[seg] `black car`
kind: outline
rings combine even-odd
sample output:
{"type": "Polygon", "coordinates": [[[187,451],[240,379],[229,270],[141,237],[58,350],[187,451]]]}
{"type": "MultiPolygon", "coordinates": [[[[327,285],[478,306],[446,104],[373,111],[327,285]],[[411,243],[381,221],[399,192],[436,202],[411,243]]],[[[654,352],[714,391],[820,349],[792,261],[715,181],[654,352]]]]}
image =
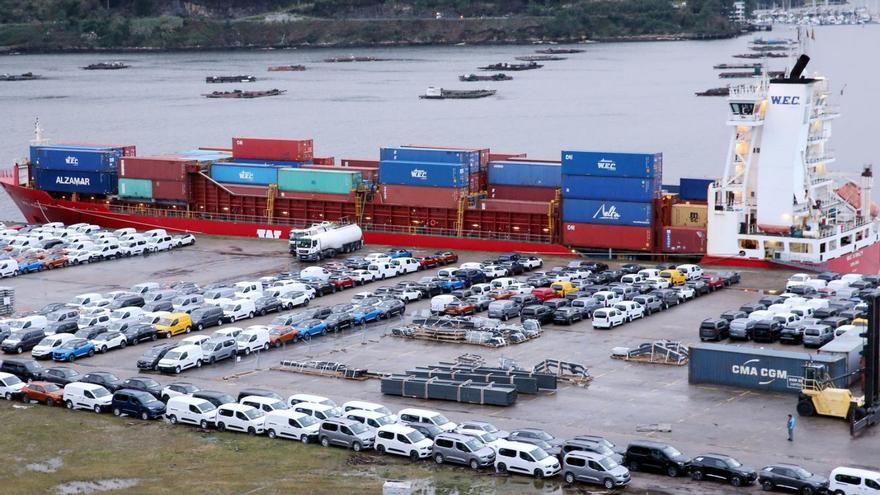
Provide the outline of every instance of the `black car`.
{"type": "Polygon", "coordinates": [[[126,338],[129,345],[134,345],[144,341],[150,340],[155,341],[158,337],[157,333],[153,325],[141,323],[131,325],[123,330],[121,331],[126,338]]]}
{"type": "Polygon", "coordinates": [[[219,306],[211,305],[206,305],[195,309],[190,314],[193,328],[197,330],[202,330],[209,327],[220,325],[223,318],[223,310],[219,306]]]}
{"type": "Polygon", "coordinates": [[[720,319],[709,318],[702,321],[699,330],[699,336],[701,341],[713,340],[720,341],[729,338],[729,322],[725,319],[718,318],[720,319]]]}
{"type": "Polygon", "coordinates": [[[282,310],[282,303],[278,298],[270,296],[267,296],[256,299],[254,303],[255,307],[255,312],[261,316],[265,316],[268,312],[276,312],[282,310]]]}
{"type": "Polygon", "coordinates": [[[14,331],[0,344],[0,349],[6,353],[13,353],[20,354],[26,351],[32,350],[45,336],[44,330],[36,329],[28,329],[24,330],[14,331]]]}
{"type": "Polygon", "coordinates": [[[666,474],[672,478],[686,473],[690,459],[670,445],[652,441],[636,441],[628,445],[624,458],[624,464],[632,471],[648,471],[666,474]]]}
{"type": "MultiPolygon", "coordinates": [[[[332,307],[317,306],[303,311],[298,314],[309,316],[307,319],[323,319],[333,313],[332,307]]],[[[374,302],[378,304],[378,300],[374,302]]]]}
{"type": "Polygon", "coordinates": [[[500,262],[517,261],[521,259],[522,255],[516,252],[512,252],[510,253],[505,253],[498,256],[497,260],[500,262]]]}
{"type": "Polygon", "coordinates": [[[537,320],[542,325],[553,322],[553,311],[551,308],[537,304],[532,304],[523,308],[520,314],[521,321],[523,322],[530,319],[537,320]]]}
{"type": "Polygon", "coordinates": [[[79,380],[81,382],[90,383],[102,386],[110,392],[114,392],[120,389],[123,381],[111,373],[107,372],[91,372],[82,376],[79,380]]]}
{"type": "Polygon", "coordinates": [[[741,277],[739,273],[734,271],[723,271],[717,273],[717,276],[723,278],[725,281],[725,285],[728,286],[740,283],[741,277]]]}
{"type": "Polygon", "coordinates": [[[779,342],[785,344],[802,344],[806,324],[802,321],[797,321],[784,326],[781,330],[779,337],[779,342]]]}
{"type": "Polygon", "coordinates": [[[835,317],[841,312],[840,308],[832,306],[816,309],[813,314],[813,317],[820,319],[835,317]]]}
{"type": "Polygon", "coordinates": [[[543,274],[538,274],[530,276],[526,280],[527,284],[537,288],[542,287],[548,287],[552,284],[552,280],[547,276],[543,274]]]}
{"type": "Polygon", "coordinates": [[[671,289],[658,289],[660,290],[655,290],[650,293],[659,299],[663,305],[664,309],[668,309],[669,307],[677,305],[681,303],[678,293],[671,289]]]}
{"type": "Polygon", "coordinates": [[[696,481],[712,479],[725,481],[736,487],[750,485],[756,481],[758,476],[754,468],[742,464],[735,459],[729,456],[718,454],[705,454],[693,458],[689,466],[691,478],[696,481]]]}
{"type": "Polygon", "coordinates": [[[173,312],[174,310],[172,302],[170,299],[165,299],[145,304],[142,308],[145,312],[157,312],[162,311],[173,312]]]}
{"type": "Polygon", "coordinates": [[[642,265],[629,263],[622,265],[619,269],[625,274],[635,274],[644,268],[642,265]]]}
{"type": "Polygon", "coordinates": [[[73,382],[78,381],[81,376],[79,372],[71,368],[65,367],[55,367],[44,369],[41,373],[39,379],[45,381],[54,383],[63,386],[73,382]]]}
{"type": "Polygon", "coordinates": [[[93,326],[78,330],[74,334],[75,337],[81,339],[91,340],[98,336],[99,334],[107,332],[108,328],[105,326],[93,326]]]}
{"type": "Polygon", "coordinates": [[[655,265],[655,269],[659,270],[660,271],[671,269],[676,269],[677,265],[675,263],[667,262],[662,262],[655,265]]]}
{"type": "MultiPolygon", "coordinates": [[[[180,395],[191,395],[199,390],[199,388],[193,384],[188,382],[174,382],[167,385],[165,388],[180,395]]],[[[171,397],[167,392],[163,394],[161,400],[166,403],[171,397]]]]}
{"type": "Polygon", "coordinates": [[[555,311],[560,308],[565,307],[570,305],[570,301],[565,298],[555,298],[551,299],[548,299],[541,304],[550,308],[555,311]]]}
{"type": "Polygon", "coordinates": [[[16,376],[22,381],[27,382],[34,380],[40,380],[43,369],[41,365],[36,360],[14,359],[4,359],[0,365],[0,372],[10,373],[16,376]]]}
{"type": "Polygon", "coordinates": [[[814,474],[806,470],[799,466],[791,464],[775,464],[764,467],[760,472],[758,476],[758,482],[765,491],[782,490],[787,490],[796,492],[803,495],[814,495],[827,492],[829,481],[828,479],[814,474]]]}
{"type": "Polygon", "coordinates": [[[73,319],[65,319],[67,320],[58,321],[50,323],[46,326],[46,334],[56,334],[69,333],[73,334],[79,330],[77,320],[73,319]]]}
{"type": "Polygon", "coordinates": [[[121,294],[115,298],[107,307],[112,310],[127,307],[142,307],[146,304],[142,296],[134,294],[121,294]]]}
{"type": "Polygon", "coordinates": [[[584,262],[582,261],[579,267],[588,270],[595,273],[603,272],[609,268],[607,264],[600,262],[584,262]]]}
{"type": "Polygon", "coordinates": [[[169,288],[177,291],[183,295],[187,295],[197,293],[201,290],[199,286],[195,282],[189,281],[181,281],[170,284],[169,288]]]}
{"type": "Polygon", "coordinates": [[[768,295],[761,298],[758,302],[763,305],[765,309],[769,307],[774,304],[783,303],[786,299],[780,296],[768,295]]]}
{"type": "Polygon", "coordinates": [[[535,296],[531,294],[518,294],[509,298],[521,307],[523,307],[531,305],[540,304],[540,300],[535,296]]]}
{"type": "Polygon", "coordinates": [[[406,309],[406,305],[398,299],[386,299],[377,304],[375,307],[383,312],[382,317],[384,318],[388,318],[395,315],[402,316],[406,309]]]}
{"type": "Polygon", "coordinates": [[[125,388],[143,391],[149,393],[157,399],[162,400],[162,386],[157,382],[151,378],[145,377],[133,377],[123,381],[120,388],[125,388]]]}
{"type": "Polygon", "coordinates": [[[552,456],[559,456],[564,440],[555,437],[549,433],[543,430],[534,428],[524,428],[511,431],[507,439],[509,441],[514,441],[526,443],[540,447],[548,454],[552,456]]]}
{"type": "Polygon", "coordinates": [[[723,319],[729,322],[739,318],[747,318],[748,314],[743,311],[739,310],[731,310],[723,312],[720,316],[720,319],[723,319]]]}
{"type": "Polygon", "coordinates": [[[433,439],[438,435],[445,432],[444,430],[437,426],[433,424],[423,423],[417,423],[401,422],[404,424],[418,431],[428,438],[433,439]]]}
{"type": "Polygon", "coordinates": [[[281,401],[285,400],[278,394],[270,390],[258,388],[247,388],[239,391],[238,397],[237,401],[240,402],[244,398],[250,396],[255,396],[269,398],[281,401]]]}
{"type": "Polygon", "coordinates": [[[753,342],[766,342],[771,343],[777,341],[781,335],[782,325],[779,321],[771,320],[761,320],[756,323],[753,330],[752,336],[753,342]]]}
{"type": "Polygon", "coordinates": [[[692,280],[685,282],[685,286],[690,288],[694,290],[695,296],[705,295],[711,292],[711,287],[702,280],[692,280]]]}
{"type": "Polygon", "coordinates": [[[576,322],[584,319],[584,312],[582,308],[569,306],[563,306],[555,310],[553,314],[553,322],[556,324],[565,324],[570,325],[576,322]]]}
{"type": "Polygon", "coordinates": [[[480,270],[474,269],[461,269],[453,272],[453,276],[459,279],[464,280],[467,287],[469,287],[474,284],[481,283],[485,283],[487,280],[485,273],[480,270]]]}
{"type": "Polygon", "coordinates": [[[351,313],[333,313],[327,316],[324,320],[330,330],[334,331],[338,331],[344,328],[350,328],[353,324],[353,318],[351,313]]]}
{"type": "Polygon", "coordinates": [[[232,396],[223,392],[207,390],[199,390],[193,394],[193,397],[205,400],[212,403],[216,408],[224,404],[234,403],[238,402],[232,396]]]}
{"type": "Polygon", "coordinates": [[[138,369],[153,370],[157,370],[159,361],[164,357],[167,352],[179,346],[181,344],[174,342],[170,342],[166,343],[160,344],[151,347],[138,359],[137,364],[138,369]]]}
{"type": "Polygon", "coordinates": [[[768,307],[761,303],[749,303],[751,304],[746,304],[740,307],[739,310],[745,312],[746,314],[750,314],[755,311],[768,309],[766,308],[768,307]]]}
{"type": "Polygon", "coordinates": [[[370,262],[362,257],[357,256],[353,257],[349,257],[343,262],[346,267],[353,269],[361,269],[365,270],[369,267],[370,262]]]}
{"type": "Polygon", "coordinates": [[[525,267],[521,263],[514,261],[499,261],[497,265],[507,270],[508,275],[514,276],[522,274],[526,271],[525,267]]]}
{"type": "Polygon", "coordinates": [[[50,303],[40,308],[42,309],[37,310],[35,314],[47,316],[51,313],[61,310],[71,309],[64,303],[50,303]]]}
{"type": "Polygon", "coordinates": [[[626,273],[620,270],[614,269],[610,269],[602,272],[607,279],[611,282],[618,282],[626,273]]]}
{"type": "Polygon", "coordinates": [[[335,293],[337,289],[336,286],[328,281],[324,281],[313,279],[308,280],[303,282],[315,290],[316,296],[323,296],[329,294],[335,293]]]}
{"type": "Polygon", "coordinates": [[[424,279],[412,284],[413,288],[420,290],[423,298],[429,298],[443,293],[441,282],[432,278],[424,279]]]}

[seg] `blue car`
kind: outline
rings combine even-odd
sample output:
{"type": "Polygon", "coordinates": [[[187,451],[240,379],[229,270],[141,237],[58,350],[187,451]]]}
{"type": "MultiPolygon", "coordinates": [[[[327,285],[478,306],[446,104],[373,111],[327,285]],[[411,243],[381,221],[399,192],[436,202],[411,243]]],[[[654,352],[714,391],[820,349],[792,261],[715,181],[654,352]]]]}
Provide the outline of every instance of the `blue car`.
{"type": "Polygon", "coordinates": [[[328,325],[323,320],[315,319],[310,319],[294,325],[293,327],[298,331],[297,338],[300,339],[308,339],[313,336],[318,335],[325,335],[328,330],[328,325]]]}
{"type": "Polygon", "coordinates": [[[23,259],[18,261],[20,273],[26,273],[37,272],[43,270],[44,265],[43,261],[34,259],[23,259]]]}
{"type": "Polygon", "coordinates": [[[452,279],[446,279],[442,281],[440,285],[441,289],[447,292],[454,290],[466,288],[466,284],[465,280],[458,278],[452,279]]]}
{"type": "Polygon", "coordinates": [[[382,309],[372,306],[359,306],[353,310],[352,317],[355,324],[363,325],[364,324],[371,321],[377,321],[385,313],[382,309]]]}
{"type": "Polygon", "coordinates": [[[53,351],[52,355],[52,359],[56,361],[73,361],[77,358],[89,356],[88,357],[94,356],[95,350],[95,346],[89,340],[77,338],[69,341],[53,351]]]}
{"type": "Polygon", "coordinates": [[[404,249],[398,249],[396,250],[392,250],[387,252],[388,256],[393,259],[407,257],[412,257],[412,252],[404,249]]]}

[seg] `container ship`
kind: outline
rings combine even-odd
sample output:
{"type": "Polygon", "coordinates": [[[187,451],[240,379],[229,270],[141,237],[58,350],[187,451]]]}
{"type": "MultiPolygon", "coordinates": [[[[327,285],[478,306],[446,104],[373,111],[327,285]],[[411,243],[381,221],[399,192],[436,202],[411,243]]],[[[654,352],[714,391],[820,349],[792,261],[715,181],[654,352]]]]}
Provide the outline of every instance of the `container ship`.
{"type": "Polygon", "coordinates": [[[595,253],[642,258],[670,256],[703,257],[706,262],[734,265],[784,266],[877,273],[880,269],[876,205],[870,202],[871,173],[867,169],[860,181],[835,186],[824,169],[832,160],[827,145],[833,113],[827,105],[826,81],[802,78],[794,72],[788,78],[763,79],[753,90],[731,90],[729,123],[734,133],[722,179],[682,179],[676,184],[663,184],[663,154],[575,150],[562,150],[556,159],[546,160],[496,150],[413,145],[380,148],[373,159],[336,158],[315,154],[313,139],[233,137],[229,146],[142,157],[133,145],[45,142],[38,125],[28,159],[22,159],[0,182],[29,222],[86,222],[111,227],[161,228],[176,232],[286,239],[291,231],[324,221],[359,223],[367,243],[426,248],[529,252],[560,255],[595,253]]]}

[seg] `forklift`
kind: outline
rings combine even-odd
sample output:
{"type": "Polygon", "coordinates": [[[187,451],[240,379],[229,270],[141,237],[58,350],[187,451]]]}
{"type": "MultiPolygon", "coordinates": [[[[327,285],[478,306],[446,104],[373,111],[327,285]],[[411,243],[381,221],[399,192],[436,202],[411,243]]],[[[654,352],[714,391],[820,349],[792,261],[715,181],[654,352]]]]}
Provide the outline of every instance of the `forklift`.
{"type": "Polygon", "coordinates": [[[842,418],[850,422],[851,435],[856,436],[870,426],[880,423],[880,365],[880,293],[876,292],[868,296],[869,308],[868,327],[860,336],[866,340],[862,353],[865,363],[864,368],[835,378],[830,378],[826,365],[809,362],[804,365],[802,386],[796,410],[800,416],[818,415],[842,418]],[[855,398],[849,389],[837,387],[834,382],[852,375],[864,373],[865,383],[865,396],[855,398]]]}

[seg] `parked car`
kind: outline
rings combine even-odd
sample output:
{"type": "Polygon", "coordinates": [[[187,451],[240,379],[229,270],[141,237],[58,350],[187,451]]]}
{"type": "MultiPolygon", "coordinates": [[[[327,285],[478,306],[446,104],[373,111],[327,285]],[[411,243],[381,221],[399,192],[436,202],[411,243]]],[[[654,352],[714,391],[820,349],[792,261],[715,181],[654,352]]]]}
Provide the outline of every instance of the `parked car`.
{"type": "Polygon", "coordinates": [[[711,340],[720,341],[726,339],[730,336],[730,331],[728,322],[726,319],[718,318],[709,318],[702,321],[699,330],[699,336],[701,341],[706,341],[711,340]]]}
{"type": "Polygon", "coordinates": [[[264,425],[267,436],[272,439],[279,438],[285,438],[298,440],[304,443],[308,443],[318,441],[319,421],[311,416],[288,409],[279,409],[266,413],[264,425]]]}
{"type": "Polygon", "coordinates": [[[539,446],[547,453],[554,456],[559,455],[564,441],[555,437],[543,430],[535,428],[522,428],[510,432],[507,440],[526,443],[539,446]]]}
{"type": "Polygon", "coordinates": [[[8,373],[0,372],[0,395],[8,401],[10,401],[21,397],[21,391],[25,385],[25,383],[15,375],[8,373]]]}
{"type": "Polygon", "coordinates": [[[754,327],[757,322],[755,320],[751,320],[747,318],[737,318],[729,322],[729,338],[732,340],[748,340],[752,338],[754,327]]]}
{"type": "Polygon", "coordinates": [[[223,317],[223,310],[218,306],[207,304],[194,309],[190,313],[190,315],[192,326],[195,330],[202,330],[209,327],[220,325],[223,317]]]}
{"type": "Polygon", "coordinates": [[[90,410],[99,413],[110,409],[112,400],[112,393],[100,385],[84,382],[74,382],[66,385],[63,391],[63,398],[65,406],[71,410],[79,409],[90,410]]]}
{"type": "Polygon", "coordinates": [[[610,308],[606,307],[604,308],[599,308],[593,312],[592,321],[592,325],[594,329],[603,328],[611,329],[616,326],[622,325],[626,321],[625,316],[621,311],[613,307],[610,308]]]}
{"type": "Polygon", "coordinates": [[[158,400],[162,399],[162,393],[163,387],[157,382],[151,378],[145,377],[133,377],[123,381],[120,388],[140,390],[150,394],[158,400]]]}
{"type": "Polygon", "coordinates": [[[431,456],[432,452],[433,441],[425,436],[414,428],[404,425],[392,423],[380,426],[376,431],[374,448],[381,453],[387,453],[406,456],[414,461],[431,456]]]}
{"type": "Polygon", "coordinates": [[[236,403],[235,399],[228,394],[218,391],[204,390],[200,390],[191,395],[194,397],[203,399],[209,401],[216,407],[218,407],[224,404],[236,403]]]}
{"type": "Polygon", "coordinates": [[[39,344],[45,336],[44,330],[38,329],[28,329],[26,330],[14,331],[0,344],[0,348],[5,353],[11,353],[20,354],[25,351],[29,351],[39,344]]]}
{"type": "Polygon", "coordinates": [[[826,492],[830,481],[827,478],[814,474],[794,464],[780,464],[767,465],[760,470],[758,477],[758,482],[765,491],[783,490],[792,491],[804,495],[815,495],[826,492]]]}
{"type": "Polygon", "coordinates": [[[375,441],[376,435],[375,431],[356,421],[343,418],[331,418],[321,422],[319,430],[319,441],[323,447],[328,447],[334,445],[350,448],[356,452],[373,447],[375,441]]]}
{"type": "Polygon", "coordinates": [[[780,322],[773,320],[760,320],[755,323],[753,330],[752,337],[755,342],[774,342],[778,340],[781,334],[782,326],[780,322]]]}
{"type": "Polygon", "coordinates": [[[802,341],[804,346],[810,348],[817,348],[821,347],[834,339],[834,332],[829,326],[821,324],[816,325],[811,325],[804,327],[802,341]]]}
{"type": "Polygon", "coordinates": [[[525,306],[520,313],[520,318],[522,322],[529,320],[537,320],[542,325],[552,323],[553,319],[553,310],[550,308],[542,305],[534,304],[533,305],[525,306]]]}
{"type": "Polygon", "coordinates": [[[22,401],[26,403],[36,402],[45,404],[51,407],[63,404],[63,391],[62,387],[55,383],[43,381],[32,381],[21,388],[19,394],[22,401]]]}
{"type": "Polygon", "coordinates": [[[196,425],[203,429],[216,424],[217,410],[217,406],[207,400],[187,395],[180,395],[167,399],[165,416],[171,424],[183,423],[196,425]]]}
{"type": "Polygon", "coordinates": [[[41,379],[43,368],[36,360],[12,359],[3,359],[0,363],[0,372],[8,373],[16,376],[21,380],[25,382],[41,379]]]}
{"type": "Polygon", "coordinates": [[[624,455],[624,464],[632,471],[649,471],[661,473],[673,477],[686,474],[690,459],[670,445],[658,442],[641,440],[630,443],[624,455]]]}
{"type": "Polygon", "coordinates": [[[78,381],[81,375],[78,371],[68,367],[55,367],[49,368],[43,370],[40,375],[40,380],[55,383],[63,386],[74,381],[78,381]]]}
{"type": "Polygon", "coordinates": [[[880,491],[880,473],[864,469],[860,469],[847,467],[837,467],[831,471],[828,489],[829,492],[835,495],[852,495],[873,494],[880,491]]]}
{"type": "Polygon", "coordinates": [[[697,456],[692,459],[689,467],[691,478],[696,481],[700,481],[705,479],[722,480],[729,483],[734,486],[739,487],[753,484],[757,479],[758,475],[754,468],[744,465],[734,458],[729,456],[718,454],[706,454],[697,456]]]}
{"type": "Polygon", "coordinates": [[[442,432],[433,437],[432,457],[437,464],[451,463],[465,465],[475,470],[486,466],[493,465],[496,455],[494,450],[486,446],[476,438],[455,433],[442,432]]]}
{"type": "Polygon", "coordinates": [[[88,383],[99,385],[112,393],[121,388],[123,381],[111,373],[97,371],[99,372],[89,372],[82,376],[78,380],[79,382],[88,383]]]}
{"type": "Polygon", "coordinates": [[[564,306],[555,310],[553,314],[553,322],[556,324],[563,324],[570,325],[575,322],[583,320],[585,316],[584,312],[581,308],[572,306],[564,306]]]}
{"type": "Polygon", "coordinates": [[[143,420],[149,420],[158,418],[164,416],[166,408],[165,404],[160,401],[152,394],[143,390],[128,388],[124,388],[115,392],[112,397],[111,406],[112,411],[115,416],[119,416],[126,415],[139,417],[143,420]]]}
{"type": "Polygon", "coordinates": [[[176,342],[169,342],[171,343],[166,343],[155,345],[150,348],[138,359],[137,364],[138,369],[153,370],[157,370],[159,362],[165,355],[169,351],[180,345],[176,342]]]}
{"type": "Polygon", "coordinates": [[[602,485],[608,490],[628,485],[631,480],[629,470],[619,464],[611,457],[588,451],[572,451],[563,458],[562,466],[563,478],[567,483],[572,484],[576,481],[602,485]]]}
{"type": "Polygon", "coordinates": [[[531,444],[521,442],[502,440],[497,451],[495,462],[495,467],[497,472],[505,473],[509,472],[529,475],[538,478],[553,477],[561,471],[561,467],[557,458],[550,455],[539,447],[531,444]]]}

